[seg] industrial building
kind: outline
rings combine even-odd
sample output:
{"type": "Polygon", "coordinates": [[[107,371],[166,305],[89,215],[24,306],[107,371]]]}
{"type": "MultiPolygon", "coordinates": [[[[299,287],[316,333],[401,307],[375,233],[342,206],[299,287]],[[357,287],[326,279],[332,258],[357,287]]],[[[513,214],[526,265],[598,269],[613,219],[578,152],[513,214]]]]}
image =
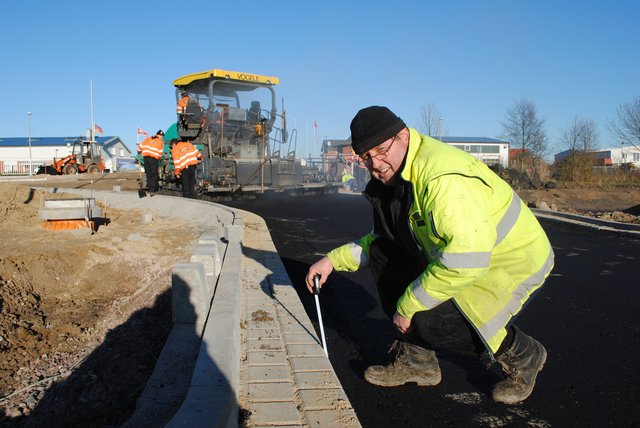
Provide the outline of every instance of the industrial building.
{"type": "Polygon", "coordinates": [[[507,169],[509,165],[509,142],[492,138],[480,137],[439,137],[432,137],[458,148],[477,158],[490,166],[499,165],[507,169]]]}
{"type": "MultiPolygon", "coordinates": [[[[69,155],[74,142],[81,141],[84,137],[0,137],[0,174],[5,175],[35,174],[45,166],[51,165],[54,158],[59,159],[69,155]]],[[[107,169],[117,172],[119,161],[129,160],[131,156],[131,151],[118,136],[95,137],[101,149],[101,154],[107,169]]]]}
{"type": "MultiPolygon", "coordinates": [[[[432,137],[460,149],[479,159],[488,165],[499,165],[506,169],[509,165],[509,143],[505,141],[491,138],[481,137],[441,137],[437,136],[432,137]]],[[[355,158],[350,146],[351,140],[341,140],[333,139],[331,140],[323,140],[322,149],[323,170],[330,176],[337,177],[341,171],[340,164],[353,163],[355,158]]]]}
{"type": "MultiPolygon", "coordinates": [[[[613,147],[597,150],[589,153],[593,156],[595,166],[612,167],[619,167],[623,165],[632,165],[636,168],[640,168],[640,148],[623,144],[619,147],[613,147]]],[[[569,149],[555,155],[555,162],[558,162],[570,156],[573,150],[569,149]]]]}

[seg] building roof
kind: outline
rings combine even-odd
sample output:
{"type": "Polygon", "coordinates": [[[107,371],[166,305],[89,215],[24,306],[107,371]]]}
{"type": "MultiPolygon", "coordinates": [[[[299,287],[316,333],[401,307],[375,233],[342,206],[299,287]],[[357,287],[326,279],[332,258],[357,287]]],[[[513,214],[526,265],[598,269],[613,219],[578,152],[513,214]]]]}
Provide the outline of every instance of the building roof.
{"type": "Polygon", "coordinates": [[[509,142],[502,140],[484,137],[466,137],[444,136],[441,137],[437,136],[432,137],[443,142],[450,143],[467,143],[465,144],[474,143],[505,144],[509,144],[509,142]]]}
{"type": "MultiPolygon", "coordinates": [[[[31,147],[63,147],[78,141],[83,141],[83,137],[77,136],[79,137],[31,137],[31,147]]],[[[0,147],[29,147],[29,137],[0,137],[0,147]]],[[[130,152],[131,152],[125,143],[117,136],[106,136],[102,137],[96,137],[96,142],[106,150],[111,146],[119,142],[130,152]]]]}
{"type": "MultiPolygon", "coordinates": [[[[77,136],[79,137],[31,137],[31,146],[34,147],[59,146],[65,146],[74,142],[83,140],[83,137],[77,136]]],[[[29,146],[29,137],[0,137],[0,147],[25,147],[29,146]]],[[[115,136],[106,136],[104,137],[96,137],[96,141],[101,145],[108,145],[119,140],[121,141],[119,137],[115,136]]]]}

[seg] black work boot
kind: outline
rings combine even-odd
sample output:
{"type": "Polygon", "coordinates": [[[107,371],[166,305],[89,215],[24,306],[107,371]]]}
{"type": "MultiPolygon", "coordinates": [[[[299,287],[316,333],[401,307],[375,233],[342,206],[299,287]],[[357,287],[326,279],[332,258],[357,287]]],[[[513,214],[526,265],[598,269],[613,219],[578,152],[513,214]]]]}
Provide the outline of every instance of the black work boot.
{"type": "Polygon", "coordinates": [[[437,359],[434,351],[425,349],[405,342],[395,341],[391,348],[397,350],[396,360],[387,366],[375,365],[367,368],[364,375],[365,379],[370,383],[375,385],[389,387],[402,385],[409,382],[415,382],[420,386],[430,386],[437,385],[441,379],[441,373],[437,359]]]}
{"type": "Polygon", "coordinates": [[[521,332],[518,328],[514,326],[514,337],[512,345],[503,353],[497,357],[497,362],[501,365],[503,370],[507,377],[505,380],[500,382],[495,386],[492,394],[494,401],[509,404],[514,404],[524,401],[532,392],[534,387],[537,374],[541,371],[546,360],[547,354],[545,348],[537,341],[531,337],[521,332]]]}

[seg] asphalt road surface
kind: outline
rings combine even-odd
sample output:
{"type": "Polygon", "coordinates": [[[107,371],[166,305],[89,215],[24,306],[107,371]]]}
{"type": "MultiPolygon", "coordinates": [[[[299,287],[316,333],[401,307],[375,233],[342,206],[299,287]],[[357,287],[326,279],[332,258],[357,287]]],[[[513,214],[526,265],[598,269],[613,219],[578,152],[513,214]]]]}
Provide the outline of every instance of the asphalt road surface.
{"type": "MultiPolygon", "coordinates": [[[[334,273],[322,289],[320,299],[330,360],[361,422],[364,427],[605,427],[640,426],[640,254],[640,239],[629,235],[598,231],[547,221],[542,221],[556,253],[556,266],[544,287],[518,318],[518,326],[544,344],[548,352],[548,360],[531,397],[519,406],[493,403],[490,393],[492,385],[502,378],[497,365],[488,370],[475,360],[439,354],[443,380],[436,387],[419,387],[413,384],[392,388],[372,386],[363,379],[363,371],[368,365],[388,362],[388,350],[394,339],[394,330],[379,308],[375,287],[368,272],[334,273]]],[[[336,194],[227,202],[223,204],[254,212],[266,220],[276,247],[311,319],[317,321],[314,301],[304,285],[304,277],[310,264],[332,248],[361,236],[371,229],[371,207],[360,195],[336,194]]]]}

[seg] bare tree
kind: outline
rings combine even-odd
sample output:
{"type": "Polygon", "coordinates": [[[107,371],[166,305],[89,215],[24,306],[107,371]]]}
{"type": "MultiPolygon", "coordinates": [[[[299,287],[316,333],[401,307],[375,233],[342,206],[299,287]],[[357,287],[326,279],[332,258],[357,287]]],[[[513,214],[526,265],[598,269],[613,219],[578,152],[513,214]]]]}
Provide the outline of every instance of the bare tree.
{"type": "Polygon", "coordinates": [[[640,95],[629,102],[618,107],[617,112],[617,117],[611,121],[609,128],[614,137],[618,139],[622,143],[626,143],[638,148],[640,145],[640,95]]]}
{"type": "Polygon", "coordinates": [[[541,158],[548,153],[547,137],[544,128],[544,119],[538,118],[537,108],[532,102],[525,98],[513,102],[515,103],[508,111],[503,123],[504,133],[503,138],[524,152],[528,151],[535,157],[541,158]]]}
{"type": "Polygon", "coordinates": [[[590,119],[580,119],[576,117],[568,128],[561,131],[560,142],[570,150],[569,156],[559,162],[556,166],[557,171],[560,177],[574,182],[587,181],[593,178],[593,172],[594,158],[592,152],[597,149],[598,141],[598,133],[596,123],[590,119]]]}
{"type": "Polygon", "coordinates": [[[597,150],[598,146],[598,135],[597,124],[593,120],[584,118],[580,119],[576,117],[571,125],[561,132],[560,141],[564,146],[573,152],[581,152],[585,153],[597,150]]]}
{"type": "Polygon", "coordinates": [[[502,124],[504,129],[503,138],[510,142],[516,148],[521,149],[514,166],[522,171],[526,171],[529,176],[532,183],[540,183],[541,179],[541,168],[544,156],[549,153],[547,138],[544,128],[544,120],[538,116],[537,109],[534,103],[525,98],[515,101],[513,105],[507,112],[505,120],[502,124]]]}
{"type": "Polygon", "coordinates": [[[431,103],[427,105],[423,105],[421,112],[421,130],[425,135],[432,136],[443,136],[442,121],[442,115],[438,109],[436,108],[434,104],[431,103]]]}

